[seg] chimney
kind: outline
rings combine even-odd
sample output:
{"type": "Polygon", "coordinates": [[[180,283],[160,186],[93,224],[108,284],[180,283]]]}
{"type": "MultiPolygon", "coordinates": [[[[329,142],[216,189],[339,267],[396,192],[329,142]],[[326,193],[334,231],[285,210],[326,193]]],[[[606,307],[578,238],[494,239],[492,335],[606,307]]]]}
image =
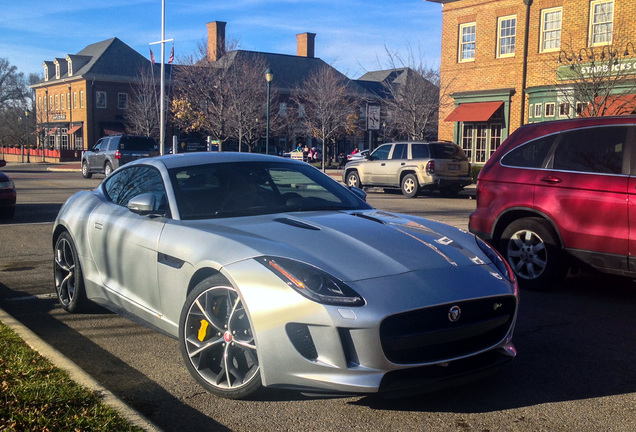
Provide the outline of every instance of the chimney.
{"type": "Polygon", "coordinates": [[[227,22],[217,21],[207,23],[208,34],[207,49],[207,57],[208,61],[214,62],[220,59],[225,53],[225,28],[227,22]]]}
{"type": "Polygon", "coordinates": [[[297,56],[312,58],[314,58],[315,38],[316,34],[312,33],[304,33],[300,34],[297,34],[297,56]]]}

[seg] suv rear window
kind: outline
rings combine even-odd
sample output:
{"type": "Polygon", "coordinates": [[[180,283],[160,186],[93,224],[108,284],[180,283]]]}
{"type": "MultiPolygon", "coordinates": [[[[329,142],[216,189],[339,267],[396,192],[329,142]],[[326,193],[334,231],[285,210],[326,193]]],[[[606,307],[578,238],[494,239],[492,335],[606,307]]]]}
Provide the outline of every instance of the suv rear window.
{"type": "Polygon", "coordinates": [[[464,152],[460,147],[453,143],[430,143],[429,145],[431,153],[431,157],[434,159],[443,159],[464,160],[468,160],[464,152]]]}
{"type": "Polygon", "coordinates": [[[146,151],[153,150],[157,150],[157,145],[154,139],[149,137],[143,137],[125,136],[121,137],[119,149],[122,150],[146,151]]]}
{"type": "Polygon", "coordinates": [[[602,127],[600,128],[589,128],[576,130],[563,133],[554,155],[553,168],[557,170],[572,171],[594,173],[621,174],[623,166],[623,155],[628,127],[602,127]]]}
{"type": "Polygon", "coordinates": [[[413,143],[411,148],[412,156],[413,159],[429,159],[430,157],[429,146],[430,145],[426,144],[413,143]]]}

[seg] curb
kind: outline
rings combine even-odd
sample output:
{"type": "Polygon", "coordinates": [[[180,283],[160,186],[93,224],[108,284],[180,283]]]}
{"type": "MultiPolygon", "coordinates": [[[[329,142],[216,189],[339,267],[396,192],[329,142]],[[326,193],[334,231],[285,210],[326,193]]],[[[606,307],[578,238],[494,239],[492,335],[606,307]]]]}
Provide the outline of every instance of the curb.
{"type": "Polygon", "coordinates": [[[27,345],[46,358],[57,367],[67,372],[73,381],[93,392],[98,395],[103,403],[116,411],[131,424],[149,432],[162,432],[159,428],[153,424],[144,416],[117,397],[111,392],[105,388],[77,365],[57,350],[44,341],[32,331],[25,326],[1,308],[0,309],[0,321],[17,333],[23,339],[27,345]]]}

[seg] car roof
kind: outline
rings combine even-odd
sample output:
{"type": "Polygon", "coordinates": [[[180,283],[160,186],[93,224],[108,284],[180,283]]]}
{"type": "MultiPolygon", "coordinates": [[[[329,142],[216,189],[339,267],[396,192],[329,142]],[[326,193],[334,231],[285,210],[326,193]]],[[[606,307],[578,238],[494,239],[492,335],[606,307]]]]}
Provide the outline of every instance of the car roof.
{"type": "Polygon", "coordinates": [[[194,153],[181,153],[174,155],[167,155],[150,158],[146,158],[131,162],[130,164],[135,164],[139,163],[155,165],[163,165],[168,169],[179,168],[183,167],[216,163],[251,162],[275,162],[291,164],[306,164],[306,163],[277,156],[267,155],[257,153],[235,152],[196,152],[194,153]]]}

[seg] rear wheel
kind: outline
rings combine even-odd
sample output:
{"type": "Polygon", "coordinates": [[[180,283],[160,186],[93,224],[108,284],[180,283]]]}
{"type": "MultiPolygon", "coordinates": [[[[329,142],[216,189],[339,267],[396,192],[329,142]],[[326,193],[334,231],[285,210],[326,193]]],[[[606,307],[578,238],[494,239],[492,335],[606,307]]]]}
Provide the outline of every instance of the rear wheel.
{"type": "Polygon", "coordinates": [[[69,312],[78,312],[86,308],[88,301],[86,297],[83,275],[75,245],[69,233],[64,231],[57,239],[54,250],[55,255],[54,260],[54,275],[56,294],[63,309],[69,312]]]}
{"type": "Polygon", "coordinates": [[[418,194],[419,190],[419,186],[417,178],[414,174],[407,174],[402,178],[401,186],[402,194],[408,198],[414,197],[418,194]]]}
{"type": "Polygon", "coordinates": [[[110,175],[113,171],[113,168],[110,162],[108,162],[105,164],[104,173],[106,177],[110,175]]]}
{"type": "Polygon", "coordinates": [[[246,310],[238,293],[225,279],[217,275],[209,277],[198,284],[188,296],[181,315],[179,330],[180,347],[186,364],[190,372],[201,385],[215,395],[232,399],[242,399],[251,396],[262,387],[260,369],[253,331],[246,310]]]}
{"type": "Polygon", "coordinates": [[[543,219],[530,217],[517,220],[513,222],[504,230],[500,242],[500,250],[514,271],[521,286],[532,289],[541,290],[548,290],[552,288],[552,282],[558,281],[564,277],[568,269],[565,263],[558,238],[550,224],[543,219]]]}

